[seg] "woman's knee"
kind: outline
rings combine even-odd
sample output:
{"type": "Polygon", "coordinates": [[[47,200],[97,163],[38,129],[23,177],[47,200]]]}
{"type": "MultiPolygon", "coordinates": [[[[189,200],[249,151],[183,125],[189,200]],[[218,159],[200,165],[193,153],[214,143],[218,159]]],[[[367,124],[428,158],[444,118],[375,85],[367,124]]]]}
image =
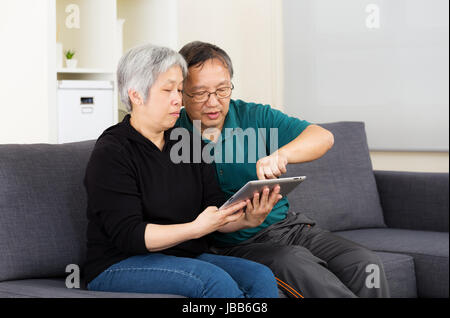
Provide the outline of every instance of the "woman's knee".
{"type": "Polygon", "coordinates": [[[199,277],[203,284],[200,297],[205,298],[243,298],[244,294],[234,279],[225,271],[219,267],[211,264],[208,264],[199,277]]]}
{"type": "Polygon", "coordinates": [[[200,257],[207,262],[210,262],[221,268],[230,275],[242,291],[244,291],[246,297],[252,298],[255,297],[277,297],[278,293],[275,277],[270,268],[258,262],[235,256],[228,256],[212,254],[204,254],[200,257]]]}
{"type": "Polygon", "coordinates": [[[242,288],[245,292],[247,297],[252,298],[278,298],[278,289],[276,279],[271,269],[264,265],[256,262],[248,261],[247,265],[249,270],[250,275],[246,277],[247,282],[242,284],[242,288]]]}
{"type": "Polygon", "coordinates": [[[254,269],[255,277],[258,281],[267,282],[267,284],[275,284],[276,286],[276,282],[275,277],[271,269],[263,264],[255,263],[256,264],[254,269]]]}

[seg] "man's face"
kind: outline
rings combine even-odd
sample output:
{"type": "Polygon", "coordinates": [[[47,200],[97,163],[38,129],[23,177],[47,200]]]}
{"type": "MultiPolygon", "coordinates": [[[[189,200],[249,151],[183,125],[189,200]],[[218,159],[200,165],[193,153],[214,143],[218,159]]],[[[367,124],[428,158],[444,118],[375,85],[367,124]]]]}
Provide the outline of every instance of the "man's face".
{"type": "Polygon", "coordinates": [[[185,108],[191,120],[200,120],[202,125],[201,129],[214,128],[221,130],[224,124],[225,119],[228,112],[231,96],[220,99],[214,94],[210,94],[209,98],[203,102],[198,102],[189,96],[200,95],[206,92],[212,93],[218,90],[229,88],[232,86],[230,74],[226,66],[219,59],[212,59],[207,61],[201,66],[193,66],[189,68],[188,76],[185,82],[184,89],[183,100],[185,108]]]}

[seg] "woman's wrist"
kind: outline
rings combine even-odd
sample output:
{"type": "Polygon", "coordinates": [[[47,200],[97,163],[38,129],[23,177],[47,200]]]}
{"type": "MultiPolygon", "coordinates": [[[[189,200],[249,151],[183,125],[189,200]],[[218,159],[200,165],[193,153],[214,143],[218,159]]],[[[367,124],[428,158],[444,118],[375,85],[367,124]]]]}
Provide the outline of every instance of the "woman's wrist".
{"type": "Polygon", "coordinates": [[[187,223],[188,229],[191,234],[192,232],[193,239],[198,239],[208,234],[205,230],[201,228],[202,227],[198,224],[197,220],[194,220],[194,221],[187,223]]]}

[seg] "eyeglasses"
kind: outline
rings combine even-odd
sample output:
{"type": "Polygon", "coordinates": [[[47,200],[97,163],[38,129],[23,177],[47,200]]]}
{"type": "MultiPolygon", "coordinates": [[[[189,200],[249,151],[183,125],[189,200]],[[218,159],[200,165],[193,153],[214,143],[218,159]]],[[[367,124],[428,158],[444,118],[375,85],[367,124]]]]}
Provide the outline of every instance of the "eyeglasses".
{"type": "Polygon", "coordinates": [[[196,102],[205,102],[209,99],[211,94],[215,94],[217,98],[218,99],[222,99],[230,97],[233,89],[234,89],[234,85],[232,84],[231,83],[231,87],[222,87],[213,92],[206,91],[200,91],[189,94],[188,93],[184,91],[185,94],[196,102]]]}

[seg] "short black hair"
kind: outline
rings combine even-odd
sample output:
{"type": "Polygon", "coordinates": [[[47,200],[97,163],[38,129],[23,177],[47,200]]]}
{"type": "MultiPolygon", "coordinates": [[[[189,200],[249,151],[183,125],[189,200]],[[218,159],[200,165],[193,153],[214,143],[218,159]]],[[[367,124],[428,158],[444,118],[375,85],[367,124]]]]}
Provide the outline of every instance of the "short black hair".
{"type": "Polygon", "coordinates": [[[187,43],[179,52],[185,59],[189,68],[193,66],[202,66],[205,62],[209,60],[216,59],[220,60],[227,68],[229,72],[231,78],[233,78],[233,68],[231,60],[227,53],[222,49],[215,45],[209,43],[198,41],[187,43]]]}

